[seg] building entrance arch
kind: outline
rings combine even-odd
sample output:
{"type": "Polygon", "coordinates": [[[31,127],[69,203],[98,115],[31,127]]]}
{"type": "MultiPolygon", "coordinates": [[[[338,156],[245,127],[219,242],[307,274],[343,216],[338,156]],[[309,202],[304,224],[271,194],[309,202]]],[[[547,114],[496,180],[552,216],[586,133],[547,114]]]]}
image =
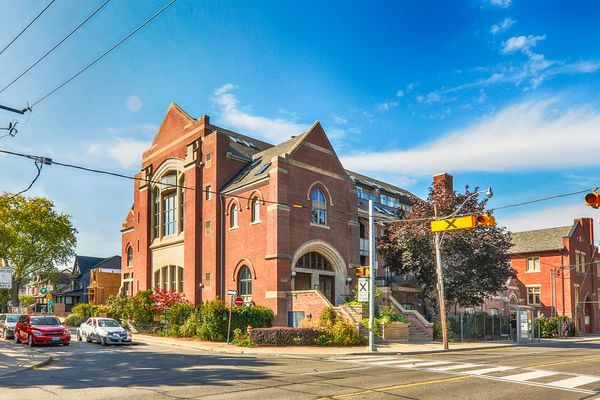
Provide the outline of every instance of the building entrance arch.
{"type": "Polygon", "coordinates": [[[305,243],[297,249],[292,259],[292,290],[319,290],[332,304],[336,304],[336,300],[339,296],[347,294],[347,289],[346,281],[347,275],[347,270],[344,258],[341,255],[331,244],[321,240],[313,240],[305,243]]]}
{"type": "Polygon", "coordinates": [[[594,333],[594,328],[595,324],[594,317],[594,304],[596,304],[592,302],[591,296],[587,295],[585,299],[584,307],[584,324],[581,330],[587,333],[594,333]]]}

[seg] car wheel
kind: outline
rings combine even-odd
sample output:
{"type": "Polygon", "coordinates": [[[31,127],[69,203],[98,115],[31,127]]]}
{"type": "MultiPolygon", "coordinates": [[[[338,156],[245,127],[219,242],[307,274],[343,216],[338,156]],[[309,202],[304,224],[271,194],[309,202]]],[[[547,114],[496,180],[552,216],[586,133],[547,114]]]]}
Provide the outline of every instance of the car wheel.
{"type": "Polygon", "coordinates": [[[3,339],[7,340],[9,339],[8,334],[5,328],[3,331],[3,339]]]}
{"type": "Polygon", "coordinates": [[[14,342],[17,344],[21,343],[20,342],[19,335],[15,330],[14,338],[14,342]]]}
{"type": "Polygon", "coordinates": [[[100,338],[100,342],[102,346],[106,346],[107,344],[106,338],[102,337],[100,338]]]}
{"type": "Polygon", "coordinates": [[[84,335],[87,343],[91,343],[92,341],[92,340],[89,335],[85,334],[87,335],[84,335]]]}
{"type": "Polygon", "coordinates": [[[69,346],[70,342],[66,342],[62,344],[64,345],[62,346],[69,346]]]}
{"type": "Polygon", "coordinates": [[[28,343],[29,347],[34,347],[35,345],[34,340],[33,342],[33,337],[34,336],[30,335],[28,337],[28,343]]]}

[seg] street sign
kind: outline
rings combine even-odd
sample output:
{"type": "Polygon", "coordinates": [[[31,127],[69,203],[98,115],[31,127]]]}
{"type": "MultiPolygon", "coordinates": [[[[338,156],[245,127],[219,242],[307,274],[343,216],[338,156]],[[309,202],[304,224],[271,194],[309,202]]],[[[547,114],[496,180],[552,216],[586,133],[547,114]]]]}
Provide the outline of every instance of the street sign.
{"type": "Polygon", "coordinates": [[[235,296],[237,295],[237,291],[235,290],[228,290],[227,293],[228,295],[235,296]]]}
{"type": "Polygon", "coordinates": [[[471,215],[467,216],[437,220],[431,221],[431,228],[432,232],[440,232],[452,230],[465,229],[472,228],[476,226],[476,217],[471,215]]]}
{"type": "Polygon", "coordinates": [[[51,299],[47,301],[48,306],[50,307],[54,307],[55,304],[53,300],[52,301],[51,299]]]}
{"type": "Polygon", "coordinates": [[[47,288],[45,287],[41,287],[39,291],[41,295],[46,295],[48,292],[47,288]]]}
{"type": "Polygon", "coordinates": [[[1,268],[0,269],[0,289],[12,289],[12,278],[13,268],[3,267],[1,268]]]}
{"type": "Polygon", "coordinates": [[[47,293],[46,296],[47,299],[52,299],[52,297],[53,297],[51,293],[47,293]]]}
{"type": "Polygon", "coordinates": [[[244,302],[243,298],[239,296],[235,298],[234,301],[235,306],[239,307],[243,306],[244,302]]]}
{"type": "Polygon", "coordinates": [[[358,279],[358,301],[361,302],[368,302],[369,300],[369,278],[363,277],[359,278],[358,279]]]}

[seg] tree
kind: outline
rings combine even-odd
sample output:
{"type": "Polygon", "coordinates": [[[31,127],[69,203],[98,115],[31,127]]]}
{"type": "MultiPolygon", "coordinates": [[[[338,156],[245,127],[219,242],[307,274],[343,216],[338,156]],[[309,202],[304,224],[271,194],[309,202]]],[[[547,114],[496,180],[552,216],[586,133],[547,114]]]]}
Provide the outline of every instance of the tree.
{"type": "MultiPolygon", "coordinates": [[[[511,266],[508,251],[512,245],[509,233],[503,228],[495,226],[479,226],[471,229],[444,232],[442,247],[444,279],[446,300],[449,305],[454,304],[468,307],[481,304],[487,297],[504,289],[508,279],[517,275],[511,266]]],[[[474,196],[468,200],[478,189],[471,191],[467,185],[463,194],[433,186],[426,200],[415,199],[411,212],[405,215],[403,219],[388,224],[384,235],[378,242],[378,251],[384,258],[387,266],[401,274],[414,273],[418,282],[422,285],[424,297],[435,301],[436,276],[433,235],[430,228],[430,218],[434,217],[434,203],[437,207],[438,216],[450,215],[467,199],[459,214],[478,214],[489,213],[486,209],[487,199],[480,201],[474,196]]]]}
{"type": "Polygon", "coordinates": [[[0,196],[0,257],[8,261],[9,266],[13,268],[12,299],[13,306],[18,306],[19,302],[18,293],[21,284],[35,273],[44,276],[52,276],[57,270],[57,265],[64,264],[75,254],[76,236],[77,231],[72,225],[70,216],[56,211],[53,202],[47,198],[39,197],[27,198],[23,196],[15,196],[5,193],[0,196]]]}

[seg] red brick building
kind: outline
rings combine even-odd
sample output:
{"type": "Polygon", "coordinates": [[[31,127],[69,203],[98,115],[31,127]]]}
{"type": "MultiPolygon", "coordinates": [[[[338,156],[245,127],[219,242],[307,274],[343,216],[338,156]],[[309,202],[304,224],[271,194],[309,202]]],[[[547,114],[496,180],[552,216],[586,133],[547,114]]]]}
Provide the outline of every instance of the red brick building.
{"type": "Polygon", "coordinates": [[[372,197],[377,203],[376,214],[379,221],[394,218],[399,209],[409,209],[411,194],[399,188],[345,170],[320,124],[316,122],[306,131],[276,146],[212,125],[207,115],[196,120],[172,103],[150,147],[142,156],[142,167],[134,186],[134,202],[122,227],[122,290],[128,294],[151,288],[161,288],[183,292],[194,303],[226,297],[227,290],[236,289],[247,301],[267,306],[274,310],[277,324],[285,325],[308,314],[316,316],[325,305],[339,303],[352,292],[355,268],[366,262],[363,239],[367,238],[365,200],[372,197]]]}
{"type": "Polygon", "coordinates": [[[600,333],[600,309],[600,256],[594,242],[593,220],[589,218],[578,218],[571,226],[512,233],[514,246],[511,250],[511,263],[518,273],[509,301],[514,304],[525,304],[533,306],[547,316],[556,315],[566,315],[574,320],[581,333],[600,333]]]}

